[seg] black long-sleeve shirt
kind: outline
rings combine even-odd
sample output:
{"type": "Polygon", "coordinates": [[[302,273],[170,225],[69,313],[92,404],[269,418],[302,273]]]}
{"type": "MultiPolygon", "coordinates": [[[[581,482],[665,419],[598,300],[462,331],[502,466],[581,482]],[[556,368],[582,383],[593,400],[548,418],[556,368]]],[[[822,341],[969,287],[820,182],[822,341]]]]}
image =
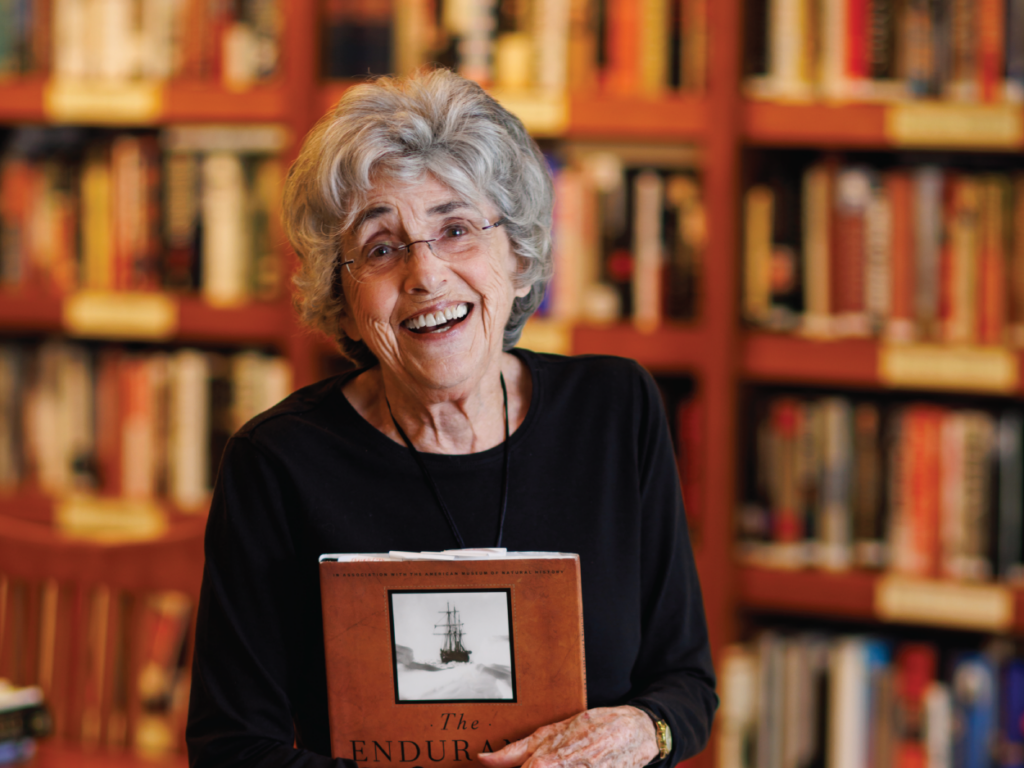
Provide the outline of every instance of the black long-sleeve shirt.
{"type": "MultiPolygon", "coordinates": [[[[187,736],[191,766],[325,767],[357,764],[330,758],[318,565],[320,553],[446,549],[457,545],[410,450],[386,437],[358,415],[341,391],[352,372],[306,387],[246,425],[227,445],[215,491],[206,534],[206,563],[199,611],[187,736]]],[[[510,439],[510,482],[503,545],[510,549],[578,552],[581,563],[588,707],[641,703],[669,721],[675,744],[668,766],[704,748],[717,702],[701,595],[687,532],[673,453],[658,391],[650,375],[633,362],[611,357],[567,358],[515,350],[533,375],[532,397],[526,419],[510,439]]],[[[494,546],[498,523],[503,447],[468,455],[423,454],[468,546],[494,546]]]]}

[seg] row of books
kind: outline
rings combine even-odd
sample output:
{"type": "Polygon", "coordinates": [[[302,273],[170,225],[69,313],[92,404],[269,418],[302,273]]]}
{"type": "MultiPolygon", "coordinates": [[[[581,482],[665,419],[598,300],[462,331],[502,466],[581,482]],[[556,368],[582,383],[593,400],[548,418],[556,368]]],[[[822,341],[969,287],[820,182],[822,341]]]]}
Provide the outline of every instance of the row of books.
{"type": "Polygon", "coordinates": [[[569,157],[555,172],[556,198],[554,230],[555,275],[541,313],[559,319],[605,322],[631,318],[641,329],[650,330],[666,319],[688,319],[695,316],[706,235],[706,216],[701,183],[684,150],[678,152],[675,164],[669,151],[657,162],[615,151],[588,149],[569,157]]]}
{"type": "Polygon", "coordinates": [[[834,396],[775,395],[758,399],[754,405],[756,428],[746,500],[739,518],[740,545],[748,559],[778,567],[883,568],[910,575],[970,580],[1001,579],[1019,580],[1024,572],[1024,492],[1024,412],[1014,406],[989,410],[913,402],[890,402],[834,396]]]}
{"type": "Polygon", "coordinates": [[[784,633],[766,629],[751,642],[726,649],[721,672],[722,706],[719,715],[719,764],[725,768],[870,768],[1018,768],[1024,764],[1024,660],[1010,643],[996,642],[983,649],[941,649],[933,643],[865,635],[829,635],[813,632],[784,633]]]}
{"type": "Polygon", "coordinates": [[[277,0],[239,0],[235,2],[213,2],[198,0],[7,0],[1,7],[5,23],[0,26],[0,76],[42,72],[59,78],[122,82],[139,79],[162,80],[173,78],[222,80],[227,86],[241,88],[273,76],[278,68],[282,15],[277,0]]]}
{"type": "Polygon", "coordinates": [[[4,679],[0,679],[0,765],[11,765],[28,761],[36,752],[36,739],[50,735],[53,725],[52,718],[44,700],[44,691],[38,686],[16,686],[4,679]]]}
{"type": "Polygon", "coordinates": [[[963,102],[1024,102],[1024,2],[1016,0],[747,0],[745,55],[748,91],[757,96],[781,99],[878,99],[939,98],[963,102]]]}
{"type": "Polygon", "coordinates": [[[459,0],[324,0],[323,11],[323,73],[329,77],[363,77],[368,74],[403,73],[430,62],[441,63],[482,84],[505,90],[538,90],[552,92],[600,87],[622,96],[658,96],[670,91],[700,91],[706,82],[708,0],[459,0]]]}
{"type": "Polygon", "coordinates": [[[281,280],[280,190],[284,171],[273,153],[280,143],[277,129],[179,127],[158,133],[110,133],[69,129],[23,128],[12,131],[0,160],[0,287],[21,287],[66,292],[78,289],[199,291],[211,305],[236,305],[252,299],[271,300],[278,296],[281,280]]]}
{"type": "Polygon", "coordinates": [[[38,345],[0,344],[0,489],[12,491],[29,483],[54,496],[80,491],[138,500],[165,498],[182,510],[202,510],[206,502],[227,438],[252,417],[285,397],[291,390],[291,368],[283,358],[249,350],[227,355],[191,349],[142,352],[114,346],[95,347],[60,341],[48,341],[38,345]]]}
{"type": "Polygon", "coordinates": [[[745,194],[744,315],[748,321],[777,330],[797,331],[818,336],[881,336],[896,342],[925,341],[965,344],[1020,344],[1024,318],[1024,179],[1019,173],[963,171],[929,164],[883,169],[862,164],[843,164],[831,157],[795,169],[779,158],[745,194]]]}

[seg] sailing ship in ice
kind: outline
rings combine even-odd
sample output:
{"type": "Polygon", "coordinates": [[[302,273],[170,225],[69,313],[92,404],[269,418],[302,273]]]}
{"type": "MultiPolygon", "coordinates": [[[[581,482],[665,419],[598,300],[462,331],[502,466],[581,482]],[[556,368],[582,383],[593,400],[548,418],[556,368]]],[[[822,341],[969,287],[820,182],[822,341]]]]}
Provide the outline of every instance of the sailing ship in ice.
{"type": "Polygon", "coordinates": [[[441,629],[442,631],[433,634],[446,638],[440,651],[440,658],[442,663],[455,662],[468,663],[472,652],[463,646],[463,625],[460,620],[458,610],[446,602],[446,610],[439,612],[445,615],[445,620],[435,625],[435,629],[441,629]]]}

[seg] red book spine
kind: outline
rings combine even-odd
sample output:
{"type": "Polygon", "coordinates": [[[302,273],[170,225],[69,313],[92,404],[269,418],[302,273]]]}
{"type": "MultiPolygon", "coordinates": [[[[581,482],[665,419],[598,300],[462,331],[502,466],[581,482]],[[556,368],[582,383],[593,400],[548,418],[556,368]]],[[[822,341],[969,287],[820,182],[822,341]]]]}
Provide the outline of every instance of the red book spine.
{"type": "Polygon", "coordinates": [[[864,302],[865,276],[865,223],[863,210],[843,210],[841,206],[835,212],[833,234],[834,239],[832,281],[833,297],[833,314],[854,313],[863,313],[865,306],[864,302]]]}
{"type": "Polygon", "coordinates": [[[1005,69],[1005,13],[1004,0],[978,0],[978,68],[982,101],[989,102],[1001,100],[1003,96],[1003,76],[1005,69]]]}
{"type": "Polygon", "coordinates": [[[925,719],[924,698],[927,687],[935,679],[938,661],[935,646],[923,643],[908,643],[900,647],[895,656],[895,687],[898,730],[896,734],[896,741],[893,768],[925,768],[927,761],[925,742],[925,719]]]}
{"type": "Polygon", "coordinates": [[[909,543],[912,551],[912,570],[916,575],[933,576],[938,572],[939,550],[939,537],[940,437],[943,409],[931,406],[916,406],[911,409],[909,448],[911,455],[911,492],[908,498],[911,534],[909,543]]]}
{"type": "Polygon", "coordinates": [[[979,309],[980,339],[982,344],[995,345],[1003,343],[1005,339],[1008,297],[1008,277],[1004,211],[1006,203],[1004,185],[999,179],[990,179],[983,184],[981,215],[982,220],[981,237],[979,309]]]}
{"type": "Polygon", "coordinates": [[[870,16],[870,0],[847,0],[847,29],[848,39],[847,62],[847,74],[851,79],[868,78],[868,51],[869,37],[868,23],[870,16]]]}
{"type": "Polygon", "coordinates": [[[891,320],[907,326],[914,321],[914,252],[912,209],[912,186],[909,174],[904,170],[894,170],[885,177],[891,208],[891,288],[892,294],[890,314],[891,320]]]}
{"type": "Polygon", "coordinates": [[[619,96],[631,96],[636,94],[639,87],[639,73],[640,53],[639,48],[640,26],[640,3],[636,0],[609,0],[607,4],[606,47],[608,62],[604,78],[605,88],[609,93],[619,96]]]}

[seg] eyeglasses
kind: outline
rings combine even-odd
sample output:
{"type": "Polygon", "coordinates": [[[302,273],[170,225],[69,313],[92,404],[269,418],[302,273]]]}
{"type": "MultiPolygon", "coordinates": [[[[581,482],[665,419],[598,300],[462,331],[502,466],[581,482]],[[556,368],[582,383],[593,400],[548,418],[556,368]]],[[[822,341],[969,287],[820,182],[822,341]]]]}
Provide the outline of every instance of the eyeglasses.
{"type": "Polygon", "coordinates": [[[467,220],[448,221],[433,238],[404,243],[389,240],[373,241],[345,252],[346,260],[341,262],[341,266],[346,266],[354,279],[360,282],[372,281],[385,275],[403,261],[414,245],[424,243],[436,257],[450,263],[468,260],[481,253],[489,231],[506,223],[504,218],[495,222],[467,220]]]}

